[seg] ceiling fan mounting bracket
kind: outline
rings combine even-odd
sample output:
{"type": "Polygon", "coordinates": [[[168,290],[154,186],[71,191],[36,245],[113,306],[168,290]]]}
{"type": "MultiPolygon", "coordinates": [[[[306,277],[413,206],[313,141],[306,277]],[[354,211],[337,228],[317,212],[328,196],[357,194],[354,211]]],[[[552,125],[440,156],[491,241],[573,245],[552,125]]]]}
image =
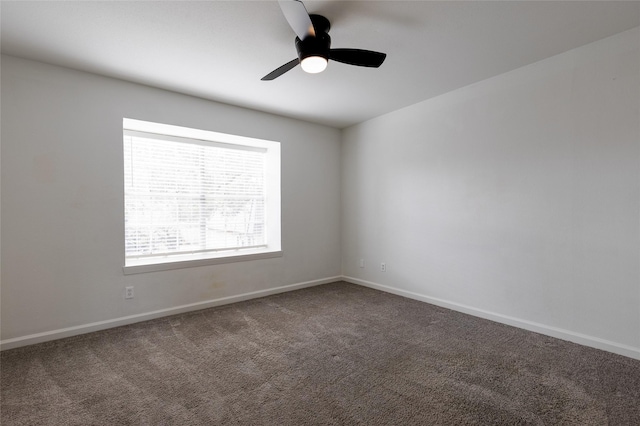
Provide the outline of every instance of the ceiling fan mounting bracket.
{"type": "Polygon", "coordinates": [[[331,27],[330,22],[327,18],[321,15],[314,14],[310,14],[309,16],[313,25],[313,27],[316,33],[316,37],[320,33],[328,33],[331,27]]]}

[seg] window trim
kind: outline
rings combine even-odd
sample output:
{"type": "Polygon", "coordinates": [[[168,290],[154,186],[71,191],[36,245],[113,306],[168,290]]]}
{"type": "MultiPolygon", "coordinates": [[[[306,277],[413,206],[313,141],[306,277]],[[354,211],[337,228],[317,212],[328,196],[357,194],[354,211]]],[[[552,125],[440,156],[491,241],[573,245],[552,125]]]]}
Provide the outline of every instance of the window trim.
{"type": "Polygon", "coordinates": [[[164,260],[166,256],[152,258],[138,259],[130,259],[130,264],[123,266],[123,271],[124,275],[130,275],[151,272],[205,266],[256,260],[283,257],[283,251],[281,250],[254,252],[256,253],[236,254],[242,249],[221,255],[211,256],[203,256],[199,259],[192,258],[176,259],[181,255],[176,255],[170,256],[172,260],[164,260]]]}
{"type": "Polygon", "coordinates": [[[151,134],[159,139],[184,143],[205,144],[224,148],[261,151],[267,154],[267,164],[266,179],[267,185],[265,198],[273,201],[266,204],[267,236],[267,246],[234,249],[139,257],[135,258],[126,258],[123,245],[123,271],[125,275],[237,262],[282,257],[284,253],[281,249],[281,165],[280,146],[279,142],[209,131],[124,118],[123,123],[123,135],[146,134],[151,134]]]}

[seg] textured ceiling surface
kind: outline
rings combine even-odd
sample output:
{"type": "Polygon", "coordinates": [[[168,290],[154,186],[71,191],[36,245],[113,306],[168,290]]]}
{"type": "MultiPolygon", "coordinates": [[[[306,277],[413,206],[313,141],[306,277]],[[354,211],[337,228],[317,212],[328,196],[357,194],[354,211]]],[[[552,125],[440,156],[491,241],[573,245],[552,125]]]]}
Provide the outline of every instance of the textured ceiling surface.
{"type": "Polygon", "coordinates": [[[154,1],[4,2],[0,4],[2,53],[110,76],[226,103],[342,128],[517,68],[640,25],[640,2],[596,1],[306,1],[307,11],[326,16],[331,22],[332,48],[350,47],[381,51],[389,55],[380,69],[363,68],[332,62],[324,73],[314,75],[306,74],[298,67],[274,81],[259,81],[264,75],[295,57],[294,35],[276,1],[154,1]]]}

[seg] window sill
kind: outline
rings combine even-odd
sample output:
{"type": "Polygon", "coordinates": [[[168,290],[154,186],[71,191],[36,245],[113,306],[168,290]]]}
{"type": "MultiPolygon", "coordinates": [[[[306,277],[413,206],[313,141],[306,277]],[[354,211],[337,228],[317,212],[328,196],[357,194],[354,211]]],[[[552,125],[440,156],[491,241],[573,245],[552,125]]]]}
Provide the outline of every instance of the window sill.
{"type": "Polygon", "coordinates": [[[271,258],[282,257],[283,253],[281,250],[267,251],[261,251],[238,254],[234,252],[222,255],[219,253],[213,254],[185,255],[153,258],[135,259],[129,259],[123,269],[124,275],[128,275],[151,272],[195,267],[222,264],[271,258]]]}

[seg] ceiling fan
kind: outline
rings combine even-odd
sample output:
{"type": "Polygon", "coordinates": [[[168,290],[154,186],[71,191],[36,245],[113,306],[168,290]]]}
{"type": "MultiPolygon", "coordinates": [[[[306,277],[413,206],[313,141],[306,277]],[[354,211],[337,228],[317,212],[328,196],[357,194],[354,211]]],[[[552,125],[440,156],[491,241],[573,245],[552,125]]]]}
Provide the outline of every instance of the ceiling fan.
{"type": "Polygon", "coordinates": [[[296,34],[295,43],[298,56],[297,58],[281,66],[265,76],[261,80],[270,81],[289,71],[299,64],[306,73],[318,73],[323,71],[327,66],[329,60],[345,63],[351,65],[378,68],[384,61],[387,54],[368,50],[346,48],[330,49],[331,39],[328,33],[330,29],[330,21],[323,16],[315,14],[309,15],[303,3],[298,0],[279,0],[280,6],[286,19],[296,34]]]}

